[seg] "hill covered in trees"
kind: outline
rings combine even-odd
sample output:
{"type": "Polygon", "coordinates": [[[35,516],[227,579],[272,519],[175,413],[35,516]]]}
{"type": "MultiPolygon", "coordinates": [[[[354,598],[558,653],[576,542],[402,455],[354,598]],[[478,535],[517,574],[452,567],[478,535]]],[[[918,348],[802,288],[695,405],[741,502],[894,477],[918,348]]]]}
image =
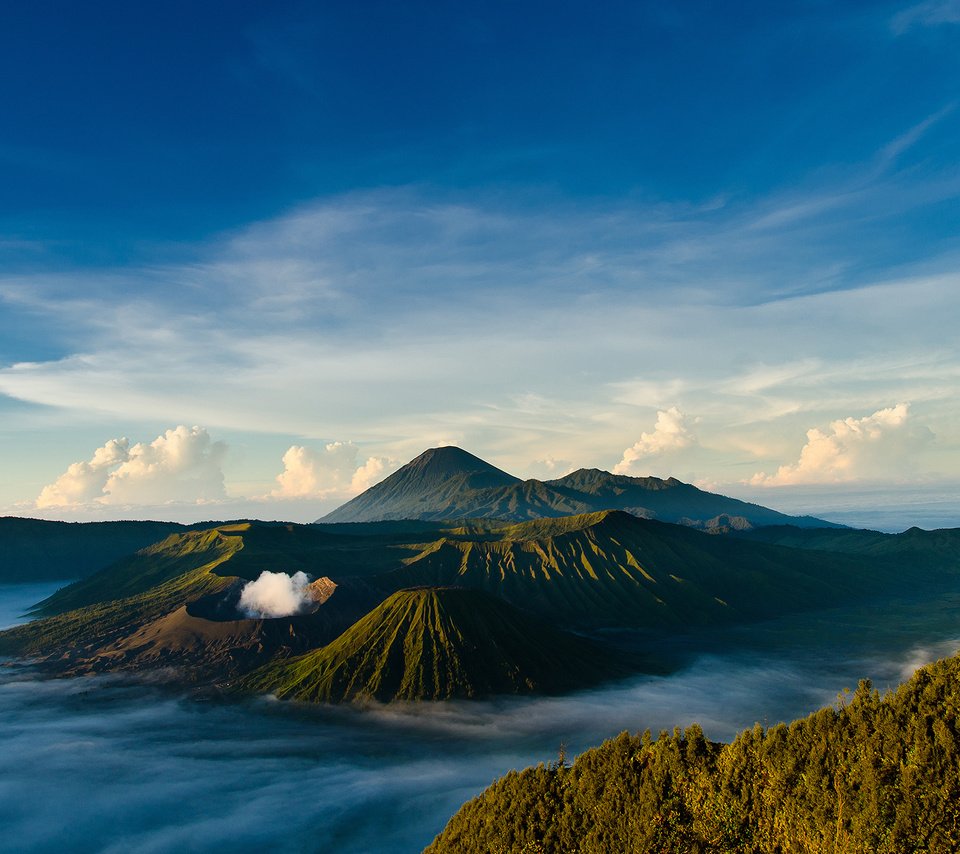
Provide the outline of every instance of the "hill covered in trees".
{"type": "Polygon", "coordinates": [[[906,852],[957,852],[960,841],[960,655],[924,667],[896,691],[882,698],[865,680],[851,696],[794,723],[745,730],[730,744],[708,742],[699,725],[658,736],[622,734],[579,756],[570,768],[563,761],[507,774],[458,811],[427,852],[553,852],[595,854],[618,851],[766,854],[902,854],[906,852]]]}

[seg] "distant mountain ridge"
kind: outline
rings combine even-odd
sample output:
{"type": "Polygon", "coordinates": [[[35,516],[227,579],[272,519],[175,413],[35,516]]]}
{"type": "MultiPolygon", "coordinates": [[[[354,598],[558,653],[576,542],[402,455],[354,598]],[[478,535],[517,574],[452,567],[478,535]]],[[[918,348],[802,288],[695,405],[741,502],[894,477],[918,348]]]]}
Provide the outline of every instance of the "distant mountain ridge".
{"type": "Polygon", "coordinates": [[[741,529],[770,525],[794,525],[800,527],[843,527],[814,517],[789,515],[755,504],[704,491],[673,478],[633,477],[584,468],[552,481],[520,480],[458,447],[431,448],[382,481],[322,518],[317,523],[349,523],[399,520],[438,520],[485,518],[517,521],[590,513],[608,510],[623,510],[633,515],[705,529],[741,529]]]}
{"type": "Polygon", "coordinates": [[[171,534],[188,530],[190,526],[170,522],[150,521],[120,521],[73,523],[17,517],[0,517],[0,582],[24,582],[70,580],[84,577],[119,559],[160,540],[171,534]]]}

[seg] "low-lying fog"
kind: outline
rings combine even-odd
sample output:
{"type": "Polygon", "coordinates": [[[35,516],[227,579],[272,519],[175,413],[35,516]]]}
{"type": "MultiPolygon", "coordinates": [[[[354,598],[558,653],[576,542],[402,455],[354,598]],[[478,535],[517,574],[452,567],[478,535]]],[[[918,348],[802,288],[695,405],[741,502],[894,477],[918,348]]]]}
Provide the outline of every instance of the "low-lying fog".
{"type": "MultiPolygon", "coordinates": [[[[658,651],[678,657],[682,668],[667,677],[641,677],[613,687],[564,698],[419,705],[379,709],[301,708],[265,699],[232,706],[177,697],[117,677],[39,681],[24,667],[0,667],[0,847],[23,852],[185,852],[214,850],[304,852],[417,851],[431,840],[458,806],[507,770],[554,759],[562,741],[570,756],[622,730],[667,729],[699,720],[709,737],[724,740],[758,720],[766,724],[793,719],[835,699],[838,691],[869,675],[881,690],[896,685],[921,663],[952,653],[959,646],[958,593],[927,600],[801,616],[730,631],[677,640],[658,651]]],[[[33,602],[0,589],[0,615],[33,602]]]]}
{"type": "Polygon", "coordinates": [[[43,582],[24,584],[0,584],[0,630],[28,621],[29,617],[25,614],[25,610],[56,592],[60,588],[70,583],[69,581],[58,581],[56,582],[43,582]]]}

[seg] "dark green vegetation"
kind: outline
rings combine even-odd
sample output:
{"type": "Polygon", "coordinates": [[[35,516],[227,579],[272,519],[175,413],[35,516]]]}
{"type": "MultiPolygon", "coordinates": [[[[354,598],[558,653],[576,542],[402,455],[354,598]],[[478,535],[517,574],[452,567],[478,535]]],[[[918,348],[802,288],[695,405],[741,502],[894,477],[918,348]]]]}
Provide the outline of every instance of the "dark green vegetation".
{"type": "Polygon", "coordinates": [[[960,567],[960,528],[927,531],[915,527],[898,534],[888,534],[871,531],[851,529],[800,529],[790,526],[770,526],[738,535],[751,541],[775,544],[796,548],[838,553],[855,554],[877,559],[900,560],[902,567],[908,567],[912,562],[922,569],[930,564],[960,567]]]}
{"type": "Polygon", "coordinates": [[[868,579],[873,583],[889,576],[892,569],[852,555],[824,554],[705,534],[682,526],[641,519],[619,510],[559,518],[536,520],[481,532],[453,528],[441,539],[418,546],[401,567],[371,580],[389,590],[421,585],[458,585],[486,590],[520,607],[580,628],[699,625],[757,618],[820,605],[856,594],[868,579]]]}
{"type": "MultiPolygon", "coordinates": [[[[229,675],[279,655],[298,653],[334,638],[383,598],[381,594],[369,591],[360,583],[335,585],[334,593],[314,613],[271,620],[245,618],[236,608],[240,586],[265,570],[295,573],[307,565],[316,568],[319,556],[334,550],[330,535],[308,527],[239,523],[174,535],[56,593],[36,608],[47,617],[0,633],[0,654],[32,656],[66,671],[134,669],[158,665],[178,665],[198,670],[194,676],[216,674],[229,675]]],[[[370,553],[379,553],[380,539],[368,544],[370,553]]],[[[353,539],[343,548],[349,556],[353,539]]]]}
{"type": "Polygon", "coordinates": [[[743,731],[731,744],[710,743],[698,726],[661,734],[657,740],[625,733],[584,754],[568,769],[563,762],[509,773],[459,810],[427,852],[669,852],[713,852],[861,854],[948,853],[960,850],[960,656],[925,667],[897,691],[883,698],[865,680],[852,697],[791,724],[743,731]]]}
{"type": "Polygon", "coordinates": [[[902,587],[906,567],[912,581],[954,579],[959,568],[957,532],[910,531],[896,537],[841,528],[751,527],[791,518],[764,508],[706,493],[672,479],[621,477],[586,469],[548,483],[520,480],[455,447],[429,450],[327,518],[352,520],[384,517],[385,521],[334,521],[313,526],[241,522],[190,529],[153,523],[106,523],[107,527],[6,520],[9,529],[50,533],[50,554],[71,542],[99,543],[112,536],[118,550],[135,537],[137,549],[55,593],[34,609],[43,618],[0,634],[0,654],[30,656],[61,672],[163,668],[180,679],[231,680],[260,666],[258,688],[310,699],[421,698],[564,690],[623,673],[621,654],[606,650],[611,666],[602,666],[593,646],[558,629],[592,632],[608,629],[672,630],[743,622],[875,596],[902,587]],[[240,610],[243,587],[265,571],[306,575],[313,583],[289,616],[264,619],[240,610]],[[455,591],[394,595],[421,587],[464,589],[455,591]],[[547,654],[552,649],[566,651],[569,667],[547,654]],[[442,517],[480,516],[450,523],[442,517]]]}
{"type": "Polygon", "coordinates": [[[396,592],[329,645],[296,658],[263,666],[240,682],[241,688],[304,701],[337,702],[356,699],[395,700],[428,700],[537,692],[560,693],[629,674],[633,669],[622,658],[522,612],[483,592],[458,588],[423,588],[396,592]]]}
{"type": "MultiPolygon", "coordinates": [[[[237,622],[243,618],[235,608],[239,585],[266,570],[331,578],[338,590],[310,619],[324,642],[395,591],[418,586],[458,586],[484,590],[525,611],[573,628],[694,626],[759,618],[857,595],[868,577],[873,585],[896,574],[896,566],[851,555],[817,552],[706,534],[685,527],[650,521],[616,511],[514,524],[484,521],[454,527],[414,522],[412,532],[397,522],[356,525],[309,526],[240,523],[176,534],[59,591],[36,608],[45,618],[0,634],[0,653],[29,655],[78,663],[91,660],[97,667],[142,666],[145,660],[175,661],[181,647],[168,619],[177,609],[186,608],[199,620],[237,622]],[[159,619],[168,621],[147,648],[134,655],[128,639],[159,619]],[[172,646],[167,652],[155,649],[156,638],[166,638],[172,646]]],[[[193,639],[200,628],[192,623],[187,634],[193,639]]],[[[192,639],[187,646],[195,657],[197,646],[192,639]]]]}
{"type": "MultiPolygon", "coordinates": [[[[61,590],[36,607],[44,618],[0,634],[0,654],[32,656],[66,672],[179,667],[193,679],[230,678],[256,666],[324,647],[395,592],[416,587],[460,587],[483,592],[553,626],[587,632],[611,628],[669,630],[742,622],[874,596],[901,588],[906,568],[912,581],[953,579],[960,568],[956,532],[909,532],[895,536],[859,531],[784,527],[720,536],[616,511],[514,523],[491,520],[451,523],[419,521],[302,526],[239,522],[173,534],[61,590]],[[251,619],[237,609],[241,587],[264,572],[305,573],[332,594],[289,618],[251,619]]],[[[490,692],[486,674],[478,671],[476,693],[490,692]]],[[[547,691],[549,680],[539,676],[533,681],[547,691]]],[[[368,690],[371,683],[365,676],[356,691],[368,690]]],[[[428,691],[445,691],[441,680],[428,691]]]]}
{"type": "Polygon", "coordinates": [[[0,582],[30,582],[81,578],[174,532],[183,531],[188,527],[176,523],[129,521],[86,523],[70,523],[11,517],[0,517],[0,582]]]}
{"type": "Polygon", "coordinates": [[[703,491],[675,479],[635,478],[585,468],[561,478],[543,482],[535,480],[523,481],[456,447],[443,447],[428,450],[385,479],[323,518],[320,522],[363,522],[406,519],[435,520],[488,518],[515,521],[590,513],[606,510],[622,510],[637,516],[712,530],[726,530],[765,525],[831,526],[828,522],[810,517],[791,517],[768,508],[703,491]]]}

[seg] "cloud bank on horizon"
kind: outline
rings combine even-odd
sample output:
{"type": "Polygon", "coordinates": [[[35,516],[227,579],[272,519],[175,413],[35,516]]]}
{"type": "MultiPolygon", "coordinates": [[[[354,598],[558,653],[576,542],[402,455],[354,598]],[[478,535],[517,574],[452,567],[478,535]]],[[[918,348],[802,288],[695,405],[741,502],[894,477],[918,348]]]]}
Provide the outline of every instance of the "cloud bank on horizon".
{"type": "Polygon", "coordinates": [[[126,438],[111,439],[95,450],[90,460],[72,463],[57,479],[42,489],[35,503],[37,509],[84,507],[90,505],[157,505],[180,502],[204,503],[226,497],[221,463],[227,447],[223,442],[214,442],[205,429],[198,427],[188,428],[182,425],[167,431],[149,443],[138,442],[132,446],[126,438]]]}
{"type": "Polygon", "coordinates": [[[143,11],[118,7],[113,31],[72,12],[55,21],[26,15],[0,38],[0,61],[76,68],[55,87],[40,74],[4,95],[15,137],[0,160],[0,176],[23,217],[0,219],[0,410],[3,414],[1,507],[50,515],[183,514],[314,518],[384,477],[427,447],[455,443],[522,477],[554,478],[580,466],[679,478],[752,494],[820,484],[960,482],[960,353],[954,327],[960,312],[960,114],[950,82],[960,73],[956,0],[858,9],[779,9],[751,3],[734,16],[692,2],[668,10],[613,3],[601,15],[576,2],[544,16],[491,7],[469,22],[450,10],[407,10],[376,7],[387,41],[345,3],[311,10],[280,3],[269,12],[196,10],[203,51],[158,20],[151,43],[138,41],[143,11]],[[155,46],[178,47],[186,86],[172,106],[167,55],[155,46]],[[137,59],[120,55],[108,32],[126,33],[137,59]],[[107,109],[84,110],[93,80],[107,109]],[[43,50],[57,27],[64,28],[60,54],[43,50]],[[115,72],[121,65],[138,92],[134,103],[115,72]]]}

